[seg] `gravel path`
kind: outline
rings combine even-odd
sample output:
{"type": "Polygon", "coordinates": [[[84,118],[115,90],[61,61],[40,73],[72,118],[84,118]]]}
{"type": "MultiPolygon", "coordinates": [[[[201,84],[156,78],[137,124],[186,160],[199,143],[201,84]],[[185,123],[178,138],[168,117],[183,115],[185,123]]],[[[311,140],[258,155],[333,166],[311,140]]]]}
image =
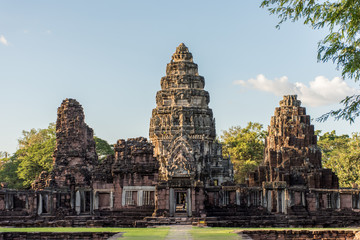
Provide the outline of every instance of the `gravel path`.
{"type": "Polygon", "coordinates": [[[165,240],[192,240],[192,239],[190,232],[191,228],[192,230],[192,226],[190,225],[171,225],[170,228],[169,233],[166,237],[165,240]]]}

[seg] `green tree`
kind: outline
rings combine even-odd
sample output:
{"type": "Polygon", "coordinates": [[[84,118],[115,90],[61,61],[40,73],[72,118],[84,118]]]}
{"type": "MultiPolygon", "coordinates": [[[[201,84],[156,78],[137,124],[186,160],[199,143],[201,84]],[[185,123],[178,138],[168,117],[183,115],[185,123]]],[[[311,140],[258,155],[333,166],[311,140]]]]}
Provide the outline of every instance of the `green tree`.
{"type": "MultiPolygon", "coordinates": [[[[303,20],[303,23],[310,26],[315,29],[320,29],[324,28],[328,30],[328,34],[318,43],[318,61],[326,62],[331,61],[336,64],[337,68],[341,70],[343,79],[349,78],[358,81],[360,77],[360,1],[352,0],[317,1],[313,0],[262,0],[261,7],[268,9],[270,13],[278,16],[280,20],[277,26],[279,28],[280,24],[288,20],[295,21],[303,20]]],[[[348,96],[341,101],[343,108],[331,111],[318,118],[319,122],[327,120],[329,116],[333,116],[336,120],[341,119],[348,120],[351,124],[360,114],[360,95],[348,96]]]]}
{"type": "MultiPolygon", "coordinates": [[[[4,153],[4,151],[0,151],[0,159],[4,159],[9,157],[11,155],[9,153],[5,151],[4,153]]],[[[0,163],[1,165],[1,161],[0,163]]]]}
{"type": "Polygon", "coordinates": [[[14,155],[10,157],[7,153],[6,156],[4,154],[0,159],[0,183],[6,183],[8,188],[16,188],[14,189],[22,188],[23,184],[23,181],[18,178],[17,171],[19,163],[14,155]]]}
{"type": "Polygon", "coordinates": [[[249,122],[245,128],[241,128],[240,126],[231,127],[228,131],[223,131],[223,134],[220,138],[221,142],[223,145],[223,153],[224,157],[230,155],[231,160],[234,166],[235,176],[235,181],[239,183],[243,183],[248,172],[253,170],[263,161],[264,147],[264,140],[267,134],[263,129],[262,124],[249,122]]]}
{"type": "Polygon", "coordinates": [[[113,146],[109,145],[107,141],[95,136],[94,135],[94,139],[96,144],[96,150],[99,160],[101,161],[106,158],[107,155],[111,155],[114,154],[113,146]]]}
{"type": "Polygon", "coordinates": [[[338,136],[334,130],[330,133],[326,133],[319,137],[318,145],[321,149],[323,153],[322,162],[323,160],[323,166],[330,169],[335,172],[339,179],[339,185],[342,187],[352,187],[354,183],[360,185],[360,135],[357,133],[353,133],[351,138],[347,135],[342,135],[338,136]]]}
{"type": "Polygon", "coordinates": [[[19,149],[15,152],[16,157],[19,162],[17,173],[18,177],[23,180],[23,187],[28,188],[37,176],[43,171],[51,171],[53,166],[53,155],[55,147],[56,142],[55,131],[55,123],[50,123],[47,129],[32,129],[29,131],[23,131],[23,137],[18,140],[19,145],[19,149]]]}

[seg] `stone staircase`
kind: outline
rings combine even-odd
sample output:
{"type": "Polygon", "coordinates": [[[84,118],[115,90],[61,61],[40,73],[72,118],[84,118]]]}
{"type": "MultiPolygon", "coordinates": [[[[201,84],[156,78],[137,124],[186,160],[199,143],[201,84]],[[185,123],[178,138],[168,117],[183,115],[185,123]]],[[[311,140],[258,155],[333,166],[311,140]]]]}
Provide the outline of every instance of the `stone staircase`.
{"type": "Polygon", "coordinates": [[[143,220],[135,221],[135,227],[150,227],[164,225],[193,225],[198,226],[196,225],[206,224],[206,218],[197,217],[193,217],[181,216],[178,215],[174,217],[145,217],[143,220]]]}

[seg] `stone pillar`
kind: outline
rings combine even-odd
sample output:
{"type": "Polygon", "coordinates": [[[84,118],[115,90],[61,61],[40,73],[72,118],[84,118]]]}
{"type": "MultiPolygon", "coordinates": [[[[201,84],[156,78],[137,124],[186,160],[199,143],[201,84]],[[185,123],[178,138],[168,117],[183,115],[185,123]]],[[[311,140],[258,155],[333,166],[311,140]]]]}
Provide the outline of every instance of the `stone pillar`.
{"type": "Polygon", "coordinates": [[[92,214],[94,209],[93,206],[94,199],[93,195],[93,191],[91,190],[89,195],[90,199],[90,213],[92,214]]]}
{"type": "Polygon", "coordinates": [[[10,209],[9,204],[9,195],[7,191],[5,194],[5,209],[8,210],[10,209]]]}
{"type": "Polygon", "coordinates": [[[319,194],[317,193],[315,193],[316,205],[316,209],[317,211],[320,207],[320,205],[319,194]]]}
{"type": "Polygon", "coordinates": [[[126,194],[126,190],[123,189],[122,194],[122,206],[125,206],[126,200],[125,201],[126,194]]]}
{"type": "Polygon", "coordinates": [[[79,191],[76,191],[75,198],[75,210],[77,214],[78,215],[79,215],[81,211],[81,195],[79,191]]]}
{"type": "Polygon", "coordinates": [[[42,195],[40,194],[38,194],[38,212],[37,210],[38,215],[41,215],[42,213],[43,208],[42,195]]]}
{"type": "Polygon", "coordinates": [[[237,189],[236,192],[236,205],[240,206],[241,204],[241,194],[239,189],[237,189]]]}
{"type": "Polygon", "coordinates": [[[341,200],[340,193],[338,192],[334,194],[334,195],[336,199],[336,208],[339,209],[340,209],[341,204],[341,200]]]}
{"type": "Polygon", "coordinates": [[[26,202],[25,205],[26,209],[30,209],[29,199],[29,195],[27,193],[26,195],[26,199],[25,197],[26,202]]]}
{"type": "Polygon", "coordinates": [[[7,204],[8,202],[7,206],[7,209],[10,210],[14,208],[14,194],[10,193],[7,193],[7,200],[8,198],[7,204]]]}
{"type": "Polygon", "coordinates": [[[262,195],[263,196],[261,196],[263,200],[262,201],[263,204],[261,205],[265,208],[267,208],[268,201],[267,200],[267,191],[264,189],[263,188],[262,195]]]}
{"type": "Polygon", "coordinates": [[[303,190],[301,193],[302,201],[301,201],[303,206],[307,206],[306,205],[305,193],[303,190]]]}
{"type": "Polygon", "coordinates": [[[283,213],[287,214],[287,209],[289,205],[289,199],[288,192],[285,188],[285,190],[283,190],[283,197],[284,201],[283,208],[283,213]]]}
{"type": "Polygon", "coordinates": [[[143,206],[143,190],[138,190],[137,195],[138,200],[138,204],[136,205],[140,206],[143,206]]]}
{"type": "Polygon", "coordinates": [[[96,210],[99,208],[99,195],[97,191],[94,191],[93,196],[94,199],[93,204],[93,209],[96,210]]]}
{"type": "Polygon", "coordinates": [[[110,193],[110,209],[113,209],[114,205],[114,194],[112,190],[110,193]]]}
{"type": "Polygon", "coordinates": [[[192,199],[191,194],[191,190],[190,187],[187,191],[187,205],[188,205],[187,207],[188,217],[191,217],[192,215],[192,199]]]}
{"type": "Polygon", "coordinates": [[[272,192],[273,191],[269,190],[267,192],[267,204],[268,202],[267,207],[268,211],[271,212],[272,210],[272,192]]]}
{"type": "Polygon", "coordinates": [[[170,188],[169,205],[169,211],[170,217],[173,217],[175,213],[175,210],[176,206],[174,193],[175,193],[173,188],[170,188]]]}

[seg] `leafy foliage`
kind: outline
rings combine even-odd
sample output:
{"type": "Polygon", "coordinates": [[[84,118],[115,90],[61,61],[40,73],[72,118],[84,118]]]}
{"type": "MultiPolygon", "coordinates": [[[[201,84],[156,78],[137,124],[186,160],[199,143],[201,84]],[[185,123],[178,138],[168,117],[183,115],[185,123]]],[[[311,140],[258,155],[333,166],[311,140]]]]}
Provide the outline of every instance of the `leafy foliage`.
{"type": "MultiPolygon", "coordinates": [[[[32,129],[29,131],[23,131],[22,136],[18,141],[18,150],[11,156],[5,152],[0,152],[0,182],[5,182],[9,188],[13,188],[17,189],[22,188],[29,188],[37,176],[43,171],[51,171],[53,166],[53,155],[56,143],[56,132],[54,123],[50,123],[47,129],[32,129]]],[[[111,146],[104,140],[98,137],[94,137],[96,144],[96,150],[100,160],[109,154],[113,154],[114,152],[111,146]]]]}
{"type": "Polygon", "coordinates": [[[264,147],[264,140],[266,136],[266,131],[262,130],[263,126],[261,124],[249,122],[245,128],[241,128],[240,126],[231,127],[228,131],[223,131],[223,134],[220,138],[223,145],[223,155],[226,156],[230,155],[232,162],[234,166],[235,176],[235,182],[243,183],[248,172],[253,170],[261,163],[263,159],[264,147]]]}
{"type": "MultiPolygon", "coordinates": [[[[326,62],[331,61],[337,65],[337,69],[342,70],[342,77],[356,80],[357,82],[360,78],[360,1],[352,0],[323,1],[307,0],[262,0],[261,7],[268,9],[270,13],[278,16],[280,20],[277,28],[285,21],[290,20],[294,22],[303,19],[303,23],[317,29],[328,28],[328,33],[318,44],[318,61],[326,62]]],[[[343,108],[331,111],[318,118],[319,121],[325,121],[332,115],[336,120],[343,119],[347,120],[352,124],[355,118],[360,115],[360,95],[354,95],[347,97],[341,101],[343,108]]]]}
{"type": "Polygon", "coordinates": [[[23,137],[18,140],[19,148],[16,152],[16,157],[19,164],[17,171],[18,177],[23,180],[23,186],[26,188],[30,187],[35,178],[43,171],[51,171],[53,166],[53,154],[55,147],[56,142],[55,131],[55,124],[51,123],[47,129],[32,129],[29,131],[23,131],[23,137]]]}
{"type": "Polygon", "coordinates": [[[19,162],[14,155],[13,157],[5,158],[0,158],[0,182],[8,184],[7,185],[7,187],[17,189],[22,188],[23,184],[23,181],[19,179],[16,172],[18,168],[19,162]]]}
{"type": "Polygon", "coordinates": [[[102,161],[107,155],[111,155],[114,154],[113,146],[109,145],[107,141],[102,139],[95,136],[94,135],[94,139],[96,144],[96,151],[100,161],[102,161]]]}
{"type": "Polygon", "coordinates": [[[343,135],[337,136],[335,130],[330,133],[326,133],[319,138],[318,145],[322,150],[323,154],[323,166],[327,168],[331,169],[335,172],[339,179],[339,183],[341,187],[352,187],[354,183],[360,185],[360,137],[359,133],[353,133],[351,137],[347,135],[343,135]]]}
{"type": "Polygon", "coordinates": [[[18,141],[18,149],[11,157],[9,154],[5,154],[7,157],[0,158],[0,182],[6,182],[9,188],[28,188],[36,177],[43,171],[51,171],[53,161],[52,157],[55,147],[55,124],[51,123],[47,129],[32,129],[29,131],[23,131],[23,136],[18,141]]]}

